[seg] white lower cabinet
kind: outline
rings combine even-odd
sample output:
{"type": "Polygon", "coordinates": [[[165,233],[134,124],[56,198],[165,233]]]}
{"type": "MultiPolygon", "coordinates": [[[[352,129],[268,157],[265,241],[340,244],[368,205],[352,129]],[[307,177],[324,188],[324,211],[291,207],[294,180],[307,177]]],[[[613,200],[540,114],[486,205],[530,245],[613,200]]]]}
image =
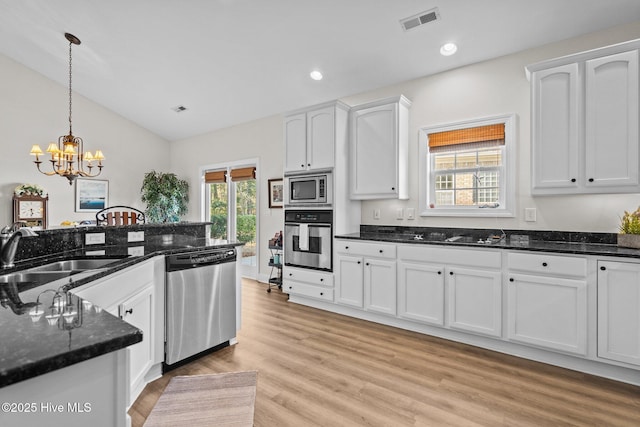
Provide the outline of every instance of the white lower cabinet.
{"type": "Polygon", "coordinates": [[[449,267],[446,272],[448,309],[447,314],[447,325],[452,328],[491,336],[500,337],[502,333],[502,277],[501,272],[457,267],[449,267]]]}
{"type": "Polygon", "coordinates": [[[588,304],[587,285],[587,259],[583,257],[541,253],[507,252],[508,272],[507,290],[508,298],[508,336],[510,340],[583,356],[587,354],[587,308],[588,304]]]}
{"type": "Polygon", "coordinates": [[[640,366],[640,264],[608,261],[598,261],[598,357],[640,366]]]}
{"type": "Polygon", "coordinates": [[[510,340],[585,356],[587,348],[587,281],[518,274],[509,274],[507,293],[508,297],[508,336],[510,340]]]}
{"type": "Polygon", "coordinates": [[[364,258],[364,284],[365,310],[392,315],[396,315],[396,261],[364,258]]]}
{"type": "Polygon", "coordinates": [[[161,364],[164,359],[164,256],[159,256],[114,273],[72,290],[74,294],[99,306],[110,313],[119,317],[143,331],[143,340],[139,343],[130,346],[126,349],[129,386],[126,400],[128,405],[132,404],[149,380],[161,375],[161,364]],[[148,378],[152,368],[156,369],[152,375],[153,378],[148,378]]]}
{"type": "Polygon", "coordinates": [[[299,295],[324,300],[333,301],[334,293],[334,278],[332,273],[317,271],[313,271],[285,266],[283,269],[283,292],[293,295],[299,295]]]}
{"type": "Polygon", "coordinates": [[[155,327],[154,304],[154,290],[152,282],[136,294],[119,305],[119,316],[127,322],[143,331],[143,341],[127,348],[130,382],[130,387],[131,403],[135,399],[142,390],[146,384],[145,380],[145,376],[152,366],[154,362],[154,351],[152,339],[144,339],[144,337],[152,337],[155,327]]]}
{"type": "Polygon", "coordinates": [[[378,313],[396,315],[396,245],[385,244],[356,242],[352,241],[336,241],[336,274],[338,282],[336,292],[336,302],[342,304],[378,313]]]}
{"type": "Polygon", "coordinates": [[[440,326],[444,326],[444,282],[444,267],[416,262],[398,261],[398,317],[440,326]]]}

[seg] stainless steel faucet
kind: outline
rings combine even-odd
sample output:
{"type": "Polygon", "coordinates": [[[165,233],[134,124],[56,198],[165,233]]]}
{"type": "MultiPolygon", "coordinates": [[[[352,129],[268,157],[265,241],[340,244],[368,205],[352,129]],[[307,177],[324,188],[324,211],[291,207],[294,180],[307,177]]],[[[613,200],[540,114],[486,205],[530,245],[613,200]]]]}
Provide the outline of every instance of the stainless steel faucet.
{"type": "Polygon", "coordinates": [[[5,226],[0,232],[0,267],[4,269],[13,267],[18,243],[21,237],[26,237],[37,236],[37,233],[28,228],[22,228],[23,222],[16,222],[9,226],[5,226]]]}

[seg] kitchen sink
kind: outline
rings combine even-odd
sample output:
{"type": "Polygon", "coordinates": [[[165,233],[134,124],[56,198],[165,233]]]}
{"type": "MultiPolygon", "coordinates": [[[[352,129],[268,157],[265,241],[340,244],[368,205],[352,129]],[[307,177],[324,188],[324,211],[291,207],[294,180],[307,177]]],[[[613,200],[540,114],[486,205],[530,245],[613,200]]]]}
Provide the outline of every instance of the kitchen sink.
{"type": "Polygon", "coordinates": [[[64,277],[69,277],[72,273],[71,271],[27,271],[23,272],[18,272],[2,275],[0,277],[0,283],[31,283],[42,284],[54,281],[64,277]]]}
{"type": "Polygon", "coordinates": [[[76,271],[91,270],[104,267],[110,264],[121,260],[123,258],[100,258],[98,259],[73,259],[54,262],[37,267],[27,270],[30,272],[49,272],[76,271]]]}

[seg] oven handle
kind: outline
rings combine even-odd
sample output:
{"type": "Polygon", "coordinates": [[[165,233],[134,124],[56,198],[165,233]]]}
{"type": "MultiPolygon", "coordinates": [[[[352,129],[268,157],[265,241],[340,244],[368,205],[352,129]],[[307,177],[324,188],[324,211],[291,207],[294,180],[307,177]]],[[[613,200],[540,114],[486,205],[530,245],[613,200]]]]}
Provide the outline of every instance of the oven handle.
{"type": "Polygon", "coordinates": [[[307,224],[311,227],[321,227],[323,228],[332,227],[332,224],[328,223],[315,223],[309,222],[311,223],[303,222],[285,222],[285,226],[298,226],[301,224],[307,224]]]}

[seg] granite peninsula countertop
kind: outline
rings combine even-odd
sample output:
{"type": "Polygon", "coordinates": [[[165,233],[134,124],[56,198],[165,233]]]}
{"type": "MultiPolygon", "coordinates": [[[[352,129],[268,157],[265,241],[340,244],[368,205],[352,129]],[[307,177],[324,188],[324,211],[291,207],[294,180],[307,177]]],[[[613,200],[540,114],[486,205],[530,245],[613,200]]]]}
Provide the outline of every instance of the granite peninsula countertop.
{"type": "Polygon", "coordinates": [[[483,229],[459,229],[381,226],[361,226],[360,232],[334,236],[341,239],[423,245],[439,245],[447,247],[470,247],[477,248],[484,247],[488,248],[582,255],[640,258],[640,250],[636,249],[618,247],[616,243],[616,234],[602,233],[562,232],[538,231],[504,230],[499,231],[483,229]],[[450,241],[450,238],[461,236],[460,240],[450,241]],[[487,239],[491,236],[496,236],[495,240],[487,239]]]}
{"type": "Polygon", "coordinates": [[[36,319],[28,313],[38,299],[45,311],[51,306],[57,290],[70,290],[156,256],[176,253],[202,251],[213,248],[242,246],[242,243],[214,241],[210,239],[187,236],[176,236],[172,239],[151,237],[148,241],[123,244],[88,246],[51,255],[37,257],[15,263],[16,267],[0,271],[1,275],[60,260],[82,257],[91,258],[122,258],[100,270],[84,272],[46,284],[18,292],[16,284],[0,283],[0,343],[0,388],[120,349],[142,341],[142,331],[91,303],[69,293],[63,296],[68,299],[68,304],[76,314],[66,322],[61,317],[50,326],[45,314],[36,319]],[[135,248],[136,257],[129,255],[131,248],[135,248]]]}

